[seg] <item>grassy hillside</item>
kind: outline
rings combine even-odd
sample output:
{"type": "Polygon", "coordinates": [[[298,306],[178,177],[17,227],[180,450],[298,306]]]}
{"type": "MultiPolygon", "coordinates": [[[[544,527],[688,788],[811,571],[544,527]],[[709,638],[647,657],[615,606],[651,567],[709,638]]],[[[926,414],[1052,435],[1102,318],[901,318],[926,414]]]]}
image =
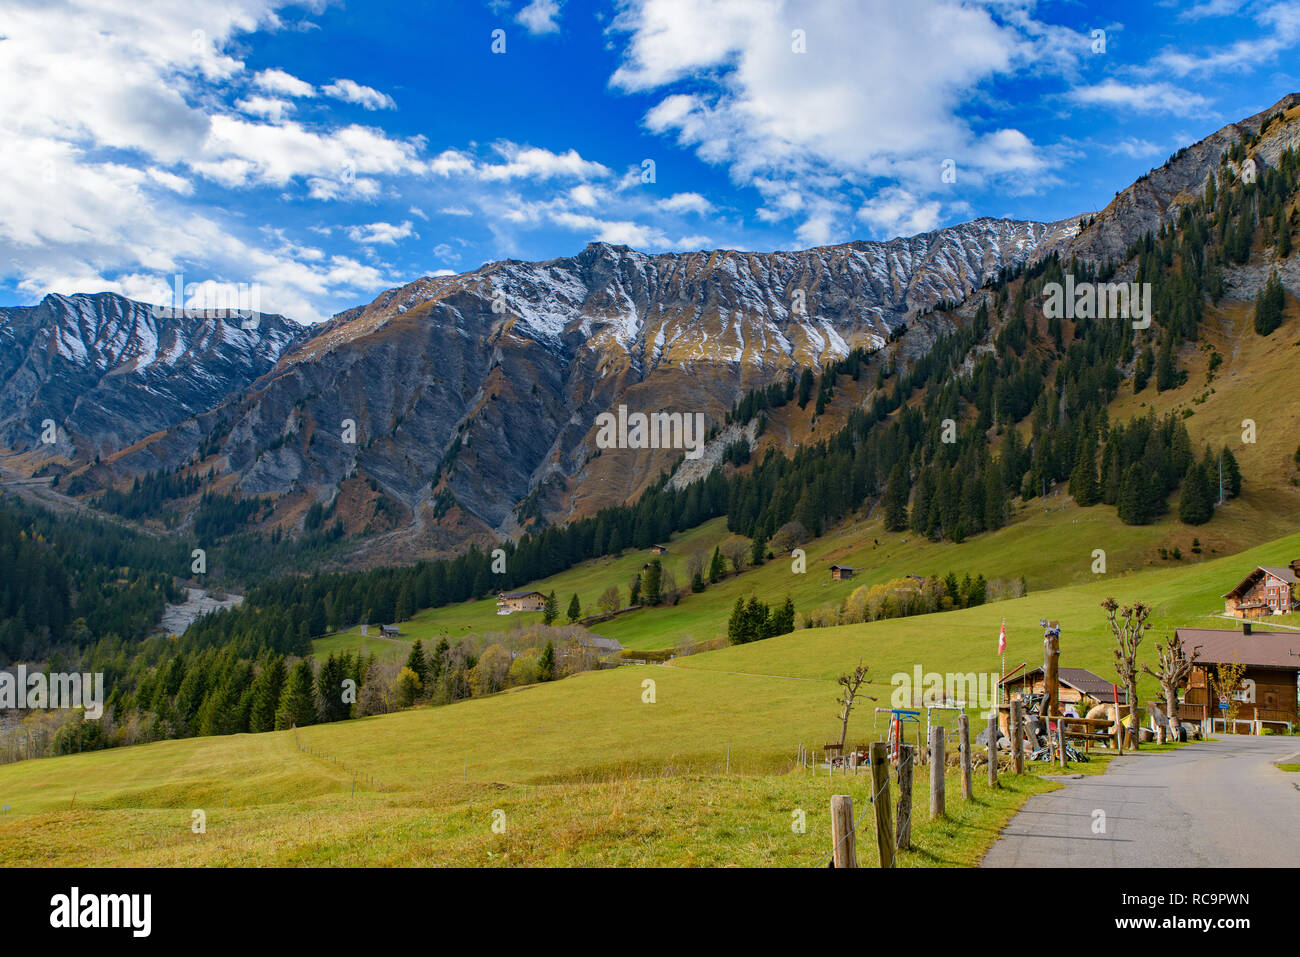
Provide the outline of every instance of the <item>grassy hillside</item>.
{"type": "MultiPolygon", "coordinates": [[[[872,668],[872,693],[887,700],[892,672],[997,670],[996,635],[1001,616],[1008,618],[1008,665],[1041,658],[1039,616],[1062,621],[1062,663],[1109,673],[1100,598],[1145,599],[1155,604],[1158,626],[1215,624],[1220,594],[1249,564],[1280,561],[1300,550],[1300,533],[1238,555],[1200,563],[1142,570],[983,607],[892,621],[814,630],[684,658],[664,667],[623,667],[446,706],[300,729],[301,752],[291,732],[185,740],[0,766],[0,801],[13,809],[0,818],[0,858],[6,865],[84,862],[111,864],[594,864],[769,864],[819,866],[829,846],[828,795],[851,792],[862,813],[866,780],[829,779],[792,768],[799,743],[816,748],[836,736],[834,676],[862,660],[872,668]],[[800,807],[807,813],[807,834],[791,831],[791,813],[800,807]],[[207,812],[207,834],[190,831],[195,808],[207,812]],[[490,830],[495,810],[505,811],[506,833],[490,830]],[[644,701],[646,680],[654,681],[654,703],[644,701]],[[354,796],[352,772],[364,776],[354,796]]],[[[1030,778],[967,807],[953,800],[955,821],[921,828],[910,866],[974,862],[1021,799],[1050,784],[1030,778]]],[[[853,718],[849,740],[874,739],[881,729],[866,702],[853,718]]]]}

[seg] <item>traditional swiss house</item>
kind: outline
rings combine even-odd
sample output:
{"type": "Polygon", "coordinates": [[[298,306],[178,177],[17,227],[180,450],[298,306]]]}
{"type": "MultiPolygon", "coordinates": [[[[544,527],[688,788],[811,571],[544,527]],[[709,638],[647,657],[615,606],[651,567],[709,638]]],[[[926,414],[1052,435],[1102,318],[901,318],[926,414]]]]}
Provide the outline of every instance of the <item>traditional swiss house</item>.
{"type": "Polygon", "coordinates": [[[854,576],[855,569],[851,567],[836,564],[830,567],[832,581],[841,581],[850,579],[854,576]]]}
{"type": "MultiPolygon", "coordinates": [[[[1080,717],[1085,715],[1087,710],[1097,704],[1114,704],[1116,699],[1115,682],[1082,668],[1060,667],[1058,671],[1058,700],[1063,705],[1075,704],[1080,717]]],[[[1042,665],[1032,669],[1006,677],[1002,683],[1009,695],[1008,700],[1022,698],[1027,694],[1044,694],[1046,690],[1045,674],[1042,665]]],[[[1119,704],[1127,706],[1127,695],[1123,689],[1118,689],[1119,704]]]]}
{"type": "Polygon", "coordinates": [[[1245,666],[1242,678],[1243,689],[1233,696],[1239,701],[1235,720],[1252,722],[1250,730],[1258,732],[1267,724],[1278,730],[1284,725],[1294,728],[1300,720],[1300,631],[1258,631],[1247,621],[1240,631],[1191,628],[1178,628],[1177,632],[1189,654],[1194,648],[1198,650],[1188,687],[1179,708],[1179,719],[1210,723],[1224,714],[1211,686],[1218,665],[1236,662],[1245,666]]]}
{"type": "Polygon", "coordinates": [[[499,594],[497,606],[498,614],[508,614],[518,611],[539,611],[543,609],[546,598],[540,591],[524,591],[522,592],[503,592],[499,594]]]}
{"type": "Polygon", "coordinates": [[[1300,579],[1297,575],[1300,560],[1295,560],[1287,567],[1258,566],[1232,590],[1224,595],[1226,614],[1240,619],[1257,618],[1269,615],[1290,613],[1297,605],[1294,587],[1300,579]]]}

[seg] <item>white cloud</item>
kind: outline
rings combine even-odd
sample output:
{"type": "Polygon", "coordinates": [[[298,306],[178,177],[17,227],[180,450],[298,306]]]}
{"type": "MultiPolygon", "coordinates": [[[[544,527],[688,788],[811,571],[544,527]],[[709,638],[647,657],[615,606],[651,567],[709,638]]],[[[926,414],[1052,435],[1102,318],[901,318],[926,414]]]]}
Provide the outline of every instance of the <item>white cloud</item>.
{"type": "Polygon", "coordinates": [[[360,105],[367,110],[394,109],[396,105],[390,96],[370,87],[359,84],[349,79],[339,79],[322,88],[322,92],[326,95],[343,101],[360,105]]]}
{"type": "Polygon", "coordinates": [[[658,202],[657,207],[665,212],[674,213],[694,213],[702,215],[712,211],[713,206],[705,197],[698,193],[692,192],[683,192],[674,194],[658,202]]]}
{"type": "Polygon", "coordinates": [[[1021,73],[1072,75],[1088,50],[1089,33],[1045,25],[1030,17],[1031,5],[1010,1],[988,7],[951,0],[870,0],[852,7],[828,0],[628,0],[610,30],[628,36],[626,52],[610,80],[612,87],[630,93],[661,93],[645,115],[645,127],[694,150],[706,162],[727,167],[734,182],[757,188],[766,200],[759,219],[798,222],[797,238],[828,242],[851,226],[851,209],[836,199],[850,186],[873,190],[881,181],[904,187],[917,195],[939,192],[941,160],[953,157],[970,183],[985,186],[994,181],[1020,189],[1044,189],[1052,160],[1020,130],[988,121],[993,107],[978,99],[982,84],[1021,73]],[[802,32],[803,52],[797,52],[796,28],[802,32]],[[672,86],[691,78],[689,92],[672,86]]]}
{"type": "Polygon", "coordinates": [[[879,191],[858,210],[857,217],[869,226],[877,236],[905,236],[931,231],[939,226],[941,205],[938,201],[922,201],[906,190],[896,186],[879,191]]]}
{"type": "Polygon", "coordinates": [[[1105,107],[1143,113],[1165,113],[1177,115],[1187,115],[1204,112],[1210,106],[1205,97],[1165,82],[1143,83],[1127,83],[1114,79],[1109,79],[1097,84],[1076,88],[1067,93],[1067,98],[1078,104],[1105,107]]]}
{"type": "Polygon", "coordinates": [[[354,241],[365,244],[394,244],[400,240],[419,235],[414,232],[412,222],[408,220],[396,225],[385,222],[377,222],[362,226],[353,226],[348,228],[348,237],[354,241]]]}
{"type": "Polygon", "coordinates": [[[258,88],[274,94],[297,98],[308,98],[317,96],[313,85],[279,69],[269,69],[261,71],[254,76],[253,83],[258,88]]]}
{"type": "Polygon", "coordinates": [[[557,20],[560,10],[560,4],[555,0],[532,0],[516,15],[515,20],[526,27],[529,33],[535,35],[559,32],[559,26],[557,20]]]}

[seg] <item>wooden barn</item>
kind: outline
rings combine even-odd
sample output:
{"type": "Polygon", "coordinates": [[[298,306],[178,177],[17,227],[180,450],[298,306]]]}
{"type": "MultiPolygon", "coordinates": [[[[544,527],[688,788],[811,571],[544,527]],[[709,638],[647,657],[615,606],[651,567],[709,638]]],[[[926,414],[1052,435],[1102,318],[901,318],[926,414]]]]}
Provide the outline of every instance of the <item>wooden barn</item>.
{"type": "Polygon", "coordinates": [[[497,606],[499,614],[508,614],[518,611],[539,611],[543,609],[547,597],[538,591],[522,591],[520,592],[503,592],[499,594],[497,606]]]}
{"type": "Polygon", "coordinates": [[[1255,630],[1247,621],[1240,631],[1191,628],[1178,628],[1177,633],[1188,650],[1199,648],[1189,685],[1179,706],[1180,720],[1202,722],[1208,726],[1222,714],[1210,684],[1216,665],[1237,662],[1245,665],[1243,680],[1244,689],[1236,697],[1240,703],[1235,720],[1251,723],[1250,730],[1258,734],[1264,725],[1294,727],[1300,722],[1300,632],[1255,630]]]}
{"type": "Polygon", "coordinates": [[[1225,601],[1225,614],[1240,619],[1257,618],[1270,615],[1290,613],[1297,607],[1295,587],[1300,578],[1297,573],[1300,568],[1300,560],[1291,561],[1290,567],[1258,566],[1231,591],[1222,596],[1225,601]]]}
{"type": "Polygon", "coordinates": [[[397,625],[380,625],[380,633],[382,637],[395,637],[400,636],[401,632],[397,625]]]}
{"type": "Polygon", "coordinates": [[[855,573],[855,569],[851,567],[835,564],[830,566],[831,578],[832,581],[841,581],[851,579],[855,573]]]}
{"type": "Polygon", "coordinates": [[[657,555],[663,555],[668,551],[666,547],[659,544],[651,545],[650,553],[657,555]]]}

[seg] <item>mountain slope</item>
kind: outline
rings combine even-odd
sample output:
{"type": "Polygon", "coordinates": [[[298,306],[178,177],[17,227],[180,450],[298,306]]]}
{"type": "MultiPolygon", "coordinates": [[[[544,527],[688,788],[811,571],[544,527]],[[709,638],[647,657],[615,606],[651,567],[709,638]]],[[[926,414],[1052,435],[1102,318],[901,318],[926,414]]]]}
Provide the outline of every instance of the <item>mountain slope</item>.
{"type": "Polygon", "coordinates": [[[209,318],[193,311],[177,315],[110,293],[46,296],[37,306],[0,308],[0,446],[84,461],[119,449],[213,407],[269,370],[302,332],[302,327],[277,315],[261,315],[254,329],[234,317],[209,318]],[[49,418],[58,425],[58,443],[41,447],[42,420],[49,418]]]}

